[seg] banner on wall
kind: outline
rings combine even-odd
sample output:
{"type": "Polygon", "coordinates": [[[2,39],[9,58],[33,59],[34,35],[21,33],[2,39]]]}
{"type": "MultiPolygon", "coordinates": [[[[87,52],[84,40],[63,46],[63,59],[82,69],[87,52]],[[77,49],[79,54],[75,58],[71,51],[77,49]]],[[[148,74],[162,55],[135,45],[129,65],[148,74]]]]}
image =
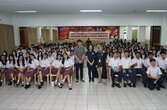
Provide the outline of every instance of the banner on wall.
{"type": "Polygon", "coordinates": [[[83,39],[87,38],[108,39],[115,38],[115,37],[119,38],[120,27],[118,26],[102,26],[98,27],[94,26],[83,26],[79,27],[72,26],[70,27],[58,27],[58,36],[59,40],[70,39],[83,39]]]}

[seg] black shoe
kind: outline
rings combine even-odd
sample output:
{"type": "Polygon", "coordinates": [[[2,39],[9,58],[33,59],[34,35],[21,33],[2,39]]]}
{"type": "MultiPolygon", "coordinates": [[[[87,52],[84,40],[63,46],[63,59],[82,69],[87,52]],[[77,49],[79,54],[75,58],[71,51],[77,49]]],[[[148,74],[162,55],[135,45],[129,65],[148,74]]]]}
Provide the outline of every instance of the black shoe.
{"type": "Polygon", "coordinates": [[[120,84],[116,84],[117,87],[120,88],[121,88],[120,84]]]}
{"type": "Polygon", "coordinates": [[[40,85],[38,85],[38,89],[41,89],[43,87],[40,85]]]}
{"type": "Polygon", "coordinates": [[[156,88],[159,92],[160,91],[160,87],[157,86],[156,88]]]}
{"type": "Polygon", "coordinates": [[[2,81],[0,81],[0,88],[2,85],[2,81]]]}
{"type": "Polygon", "coordinates": [[[92,79],[92,82],[94,82],[94,79],[92,79]]]}
{"type": "Polygon", "coordinates": [[[127,86],[132,87],[132,84],[130,83],[127,84],[129,85],[127,86]]]}
{"type": "Polygon", "coordinates": [[[77,83],[80,81],[76,80],[76,84],[77,83]]]}
{"type": "Polygon", "coordinates": [[[58,87],[60,88],[64,87],[60,84],[58,84],[58,87]]]}
{"type": "Polygon", "coordinates": [[[166,87],[164,85],[160,85],[161,88],[165,89],[166,87]]]}
{"type": "Polygon", "coordinates": [[[124,87],[127,87],[127,85],[128,84],[124,83],[124,87]]]}
{"type": "Polygon", "coordinates": [[[27,89],[28,89],[28,85],[26,84],[24,88],[27,89]]]}
{"type": "Polygon", "coordinates": [[[91,79],[89,79],[89,82],[91,82],[91,79]]]}
{"type": "Polygon", "coordinates": [[[11,86],[12,85],[12,81],[9,81],[8,86],[11,86]]]}
{"type": "Polygon", "coordinates": [[[69,87],[69,90],[72,90],[72,87],[69,87]]]}
{"type": "Polygon", "coordinates": [[[112,84],[112,87],[115,87],[115,84],[112,84]]]}
{"type": "Polygon", "coordinates": [[[42,87],[44,83],[44,82],[42,80],[40,83],[42,87]]]}
{"type": "Polygon", "coordinates": [[[145,83],[144,85],[145,89],[147,86],[145,83]]]}
{"type": "Polygon", "coordinates": [[[134,89],[136,86],[136,84],[133,84],[134,89]]]}

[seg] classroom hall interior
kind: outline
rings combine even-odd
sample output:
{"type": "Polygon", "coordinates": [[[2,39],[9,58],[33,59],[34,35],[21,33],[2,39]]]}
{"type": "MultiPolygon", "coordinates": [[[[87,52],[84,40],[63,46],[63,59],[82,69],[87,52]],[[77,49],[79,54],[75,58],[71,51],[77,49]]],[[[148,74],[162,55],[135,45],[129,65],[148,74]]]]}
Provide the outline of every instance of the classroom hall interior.
{"type": "MultiPolygon", "coordinates": [[[[143,50],[149,53],[151,49],[157,51],[157,59],[165,52],[160,50],[167,50],[167,0],[100,0],[37,0],[0,0],[0,56],[9,55],[22,51],[23,56],[29,54],[33,57],[32,53],[37,54],[35,60],[41,52],[44,56],[46,52],[53,54],[60,51],[62,48],[62,52],[67,51],[74,54],[75,61],[74,62],[72,75],[63,83],[63,87],[55,86],[55,82],[58,75],[52,75],[52,69],[50,69],[46,76],[39,75],[42,69],[38,69],[29,80],[23,71],[21,79],[24,84],[17,86],[19,75],[15,76],[15,71],[9,75],[6,73],[1,72],[7,70],[7,67],[1,67],[1,59],[0,62],[0,79],[2,82],[0,89],[0,110],[167,110],[167,62],[166,65],[166,70],[162,72],[164,78],[163,83],[163,87],[159,90],[149,90],[148,87],[143,86],[143,75],[136,75],[136,83],[134,87],[128,86],[125,87],[124,77],[122,76],[120,87],[114,87],[111,76],[110,70],[106,69],[105,74],[107,75],[104,83],[99,80],[97,65],[93,68],[96,70],[95,78],[91,81],[89,75],[87,58],[90,55],[84,54],[83,65],[83,80],[78,82],[76,74],[76,62],[79,60],[75,56],[75,47],[80,40],[86,53],[90,47],[87,47],[88,40],[93,45],[94,51],[97,52],[102,45],[108,49],[112,49],[113,55],[116,53],[120,53],[115,51],[118,46],[118,51],[124,51],[126,45],[133,45],[130,47],[126,47],[126,50],[133,51],[134,57],[139,50],[143,50]],[[40,90],[38,84],[41,77],[43,78],[43,84],[40,90]],[[26,80],[30,83],[31,87],[26,88],[26,80]],[[10,85],[10,77],[14,78],[12,83],[10,85]],[[71,81],[71,85],[67,83],[69,79],[71,81]],[[53,48],[54,52],[50,52],[53,48]]],[[[62,82],[65,75],[60,71],[62,82]]],[[[119,75],[116,75],[115,78],[119,80],[119,75]]],[[[147,74],[147,69],[143,67],[145,70],[145,74],[147,74]]],[[[57,61],[57,56],[52,59],[57,61]]],[[[64,53],[60,56],[64,59],[64,53]]],[[[129,81],[131,82],[129,75],[127,75],[129,81]]],[[[9,56],[6,60],[10,60],[9,56]]],[[[82,77],[80,73],[78,77],[82,77]]],[[[16,59],[16,64],[19,62],[16,59]]],[[[82,50],[76,50],[80,52],[82,50]]],[[[39,62],[39,68],[41,66],[39,62]]]]}

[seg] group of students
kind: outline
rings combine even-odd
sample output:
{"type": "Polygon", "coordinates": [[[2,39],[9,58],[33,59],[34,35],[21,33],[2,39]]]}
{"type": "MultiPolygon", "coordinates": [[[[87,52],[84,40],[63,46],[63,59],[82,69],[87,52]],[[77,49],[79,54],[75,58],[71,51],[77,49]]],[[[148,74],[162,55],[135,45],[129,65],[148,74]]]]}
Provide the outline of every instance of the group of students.
{"type": "Polygon", "coordinates": [[[121,88],[123,82],[123,87],[136,87],[136,75],[141,74],[143,81],[143,85],[151,90],[155,88],[158,90],[165,87],[163,83],[166,78],[167,68],[167,60],[166,49],[162,49],[158,50],[154,49],[149,49],[143,46],[139,42],[133,41],[129,42],[125,40],[116,39],[108,44],[100,44],[95,47],[90,43],[87,46],[87,51],[85,51],[85,47],[82,45],[82,41],[78,39],[77,44],[68,43],[58,44],[49,44],[47,45],[43,44],[26,49],[21,47],[15,50],[10,54],[8,55],[6,51],[3,52],[0,58],[0,86],[6,82],[10,85],[23,86],[27,89],[31,86],[32,79],[36,77],[37,79],[39,90],[43,86],[45,78],[50,74],[56,75],[56,79],[51,79],[57,87],[62,88],[66,80],[70,91],[72,88],[72,76],[74,72],[74,67],[76,74],[76,82],[79,83],[79,72],[81,82],[84,82],[83,76],[83,72],[84,62],[86,59],[88,71],[89,82],[94,82],[94,78],[98,77],[99,83],[103,82],[106,83],[107,77],[111,82],[113,87],[117,86],[117,87],[121,88]]]}
{"type": "Polygon", "coordinates": [[[32,79],[36,77],[37,78],[38,86],[39,90],[43,85],[44,84],[44,80],[47,76],[51,74],[56,75],[56,77],[54,81],[54,85],[60,87],[58,88],[62,88],[66,80],[67,80],[69,88],[69,90],[72,90],[72,83],[71,79],[74,69],[74,60],[73,51],[72,49],[70,50],[63,45],[41,45],[39,46],[26,49],[20,48],[19,48],[11,53],[13,54],[8,55],[6,51],[3,52],[0,59],[0,86],[6,82],[7,82],[9,86],[13,84],[17,86],[22,86],[26,88],[24,89],[28,89],[31,85],[32,79]]]}
{"type": "Polygon", "coordinates": [[[89,82],[94,81],[94,77],[97,76],[96,73],[98,74],[99,83],[108,76],[112,83],[112,87],[118,86],[117,87],[121,88],[121,85],[124,85],[124,87],[136,87],[136,76],[137,74],[141,74],[143,82],[144,88],[148,87],[152,91],[155,87],[158,91],[161,88],[165,88],[164,83],[163,85],[165,78],[166,80],[167,68],[167,60],[166,49],[161,49],[157,51],[156,49],[148,49],[144,47],[139,43],[135,41],[129,42],[121,40],[115,40],[106,45],[98,45],[97,47],[97,51],[95,52],[92,44],[88,45],[88,51],[86,52],[87,68],[88,66],[89,82]]]}

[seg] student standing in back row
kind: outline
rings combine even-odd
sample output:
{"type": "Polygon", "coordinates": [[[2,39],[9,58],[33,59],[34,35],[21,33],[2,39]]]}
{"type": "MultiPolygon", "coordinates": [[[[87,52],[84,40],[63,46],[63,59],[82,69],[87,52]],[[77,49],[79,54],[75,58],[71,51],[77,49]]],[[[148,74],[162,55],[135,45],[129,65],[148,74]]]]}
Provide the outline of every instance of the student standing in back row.
{"type": "Polygon", "coordinates": [[[83,68],[84,64],[85,50],[83,46],[82,47],[82,42],[83,41],[79,40],[77,41],[77,45],[74,49],[75,64],[76,70],[76,81],[78,84],[79,80],[79,69],[80,71],[80,81],[83,82],[84,82],[83,75],[83,68]]]}

